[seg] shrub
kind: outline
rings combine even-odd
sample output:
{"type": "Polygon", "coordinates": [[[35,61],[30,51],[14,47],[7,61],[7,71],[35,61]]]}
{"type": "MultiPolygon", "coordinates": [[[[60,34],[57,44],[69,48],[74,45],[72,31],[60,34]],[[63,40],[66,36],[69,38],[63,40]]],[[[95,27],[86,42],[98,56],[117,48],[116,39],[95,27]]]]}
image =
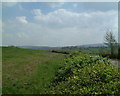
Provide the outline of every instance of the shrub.
{"type": "Polygon", "coordinates": [[[120,79],[119,75],[120,75],[117,69],[118,69],[117,67],[111,64],[107,58],[104,58],[100,56],[92,56],[87,54],[77,53],[73,54],[73,53],[69,55],[65,61],[65,65],[58,69],[58,72],[57,72],[55,77],[53,81],[50,86],[50,89],[46,90],[46,93],[53,94],[119,94],[119,92],[118,88],[120,85],[119,79],[120,79]]]}

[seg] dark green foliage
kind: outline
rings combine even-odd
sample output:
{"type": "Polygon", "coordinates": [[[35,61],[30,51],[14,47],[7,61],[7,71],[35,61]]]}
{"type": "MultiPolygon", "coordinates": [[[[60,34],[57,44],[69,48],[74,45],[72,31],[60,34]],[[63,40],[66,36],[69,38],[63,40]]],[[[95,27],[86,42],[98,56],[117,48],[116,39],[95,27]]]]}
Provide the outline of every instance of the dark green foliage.
{"type": "Polygon", "coordinates": [[[118,53],[118,57],[120,60],[120,48],[119,46],[118,53]]]}
{"type": "Polygon", "coordinates": [[[86,54],[84,54],[76,52],[74,53],[73,51],[73,53],[69,55],[65,61],[65,65],[59,69],[54,80],[50,86],[51,86],[50,89],[46,90],[46,93],[53,94],[89,94],[119,94],[119,90],[118,89],[120,85],[119,78],[120,80],[120,75],[117,67],[111,64],[107,58],[103,58],[99,56],[93,56],[86,54]]]}

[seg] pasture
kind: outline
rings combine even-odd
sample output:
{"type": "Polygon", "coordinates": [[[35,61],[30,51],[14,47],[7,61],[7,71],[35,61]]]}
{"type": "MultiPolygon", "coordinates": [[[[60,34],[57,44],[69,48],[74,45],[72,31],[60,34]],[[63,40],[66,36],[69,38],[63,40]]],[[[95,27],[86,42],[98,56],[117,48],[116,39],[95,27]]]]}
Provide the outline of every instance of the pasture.
{"type": "Polygon", "coordinates": [[[11,47],[3,47],[2,50],[2,70],[2,84],[3,90],[2,88],[3,94],[38,94],[42,92],[50,82],[54,76],[55,73],[58,67],[59,67],[63,64],[64,56],[63,54],[52,53],[40,50],[23,49],[19,48],[11,47]]]}

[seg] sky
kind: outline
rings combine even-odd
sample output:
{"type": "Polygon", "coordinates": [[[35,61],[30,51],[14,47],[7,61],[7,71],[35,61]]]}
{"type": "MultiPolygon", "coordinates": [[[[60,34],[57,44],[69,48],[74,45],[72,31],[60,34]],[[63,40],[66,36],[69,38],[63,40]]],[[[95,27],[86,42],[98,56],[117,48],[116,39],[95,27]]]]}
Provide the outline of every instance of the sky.
{"type": "Polygon", "coordinates": [[[2,5],[2,20],[0,20],[0,26],[2,22],[2,45],[5,46],[3,45],[28,46],[67,46],[82,45],[87,44],[104,43],[104,37],[106,33],[107,30],[112,30],[117,40],[118,34],[118,3],[112,2],[82,2],[3,2],[2,5]]]}

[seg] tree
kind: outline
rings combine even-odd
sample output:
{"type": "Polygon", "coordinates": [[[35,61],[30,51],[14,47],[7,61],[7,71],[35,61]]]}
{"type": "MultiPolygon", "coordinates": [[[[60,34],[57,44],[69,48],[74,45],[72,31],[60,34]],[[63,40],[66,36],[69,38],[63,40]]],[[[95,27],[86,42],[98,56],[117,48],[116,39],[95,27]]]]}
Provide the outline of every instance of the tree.
{"type": "Polygon", "coordinates": [[[106,33],[105,38],[105,44],[109,47],[110,47],[111,52],[111,56],[113,56],[114,52],[114,47],[116,44],[116,40],[114,35],[113,34],[112,30],[108,30],[106,33]]]}
{"type": "Polygon", "coordinates": [[[120,59],[120,45],[118,48],[118,59],[120,59]]]}

